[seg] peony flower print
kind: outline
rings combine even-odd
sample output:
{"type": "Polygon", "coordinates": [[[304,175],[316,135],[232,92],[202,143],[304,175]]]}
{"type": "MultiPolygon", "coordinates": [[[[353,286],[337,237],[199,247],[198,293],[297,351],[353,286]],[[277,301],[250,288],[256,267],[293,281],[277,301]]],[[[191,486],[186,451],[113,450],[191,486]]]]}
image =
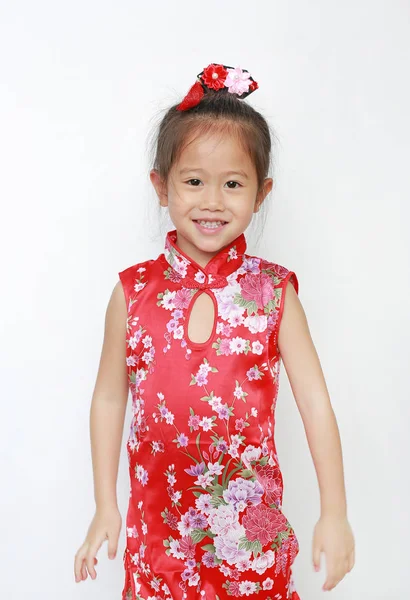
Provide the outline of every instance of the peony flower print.
{"type": "Polygon", "coordinates": [[[263,545],[274,540],[279,532],[287,529],[287,520],[282,513],[278,510],[267,507],[264,503],[257,506],[252,506],[248,508],[242,522],[246,531],[246,538],[251,541],[259,541],[263,545]]]}
{"type": "Polygon", "coordinates": [[[243,277],[240,282],[242,296],[246,301],[255,303],[257,309],[263,309],[273,297],[272,278],[265,273],[260,273],[256,275],[252,274],[248,274],[243,277]]]}

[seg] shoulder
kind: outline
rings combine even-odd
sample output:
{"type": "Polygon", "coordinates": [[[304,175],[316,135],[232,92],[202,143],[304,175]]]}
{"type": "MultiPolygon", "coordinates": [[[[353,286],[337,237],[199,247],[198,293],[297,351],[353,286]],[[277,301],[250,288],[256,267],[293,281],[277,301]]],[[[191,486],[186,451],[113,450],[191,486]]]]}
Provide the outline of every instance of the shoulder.
{"type": "Polygon", "coordinates": [[[136,278],[140,278],[143,273],[149,270],[153,263],[157,261],[159,257],[156,259],[148,259],[144,261],[139,262],[120,270],[118,274],[121,281],[124,282],[135,279],[136,278]]]}
{"type": "Polygon", "coordinates": [[[263,258],[259,258],[260,264],[260,272],[265,273],[270,276],[276,289],[285,290],[289,281],[291,283],[297,295],[299,291],[299,284],[297,276],[294,270],[278,263],[263,258]]]}
{"type": "Polygon", "coordinates": [[[122,290],[128,308],[132,304],[134,296],[143,290],[147,285],[156,266],[161,265],[161,253],[156,259],[148,259],[129,266],[118,272],[119,280],[117,284],[122,290]]]}

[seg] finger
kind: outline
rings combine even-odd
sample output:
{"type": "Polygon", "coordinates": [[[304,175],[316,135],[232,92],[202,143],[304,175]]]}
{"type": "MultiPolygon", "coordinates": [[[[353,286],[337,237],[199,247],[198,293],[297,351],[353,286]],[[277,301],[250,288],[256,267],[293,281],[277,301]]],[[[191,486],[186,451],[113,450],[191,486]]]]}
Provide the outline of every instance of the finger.
{"type": "Polygon", "coordinates": [[[82,578],[81,567],[82,569],[82,563],[85,555],[86,549],[85,545],[83,545],[77,552],[75,556],[74,565],[74,573],[76,582],[80,581],[82,578]]]}
{"type": "Polygon", "coordinates": [[[91,578],[94,579],[98,576],[97,575],[95,568],[95,556],[90,552],[86,557],[85,562],[88,572],[89,573],[91,578]]]}
{"type": "Polygon", "coordinates": [[[315,571],[319,571],[320,569],[321,554],[319,546],[315,545],[312,550],[312,557],[313,567],[315,571]]]}
{"type": "Polygon", "coordinates": [[[109,560],[110,559],[114,559],[116,556],[117,552],[118,540],[119,536],[116,536],[112,534],[108,534],[108,550],[107,548],[109,560]]]}
{"type": "Polygon", "coordinates": [[[328,591],[334,588],[343,578],[345,574],[344,570],[339,567],[339,568],[336,569],[332,569],[328,574],[327,578],[323,587],[323,591],[324,590],[328,591]]]}
{"type": "Polygon", "coordinates": [[[90,547],[89,551],[86,555],[86,557],[85,561],[87,569],[92,579],[94,579],[98,576],[94,567],[95,563],[96,555],[98,551],[102,544],[103,540],[101,540],[98,544],[94,544],[96,545],[90,547]]]}
{"type": "Polygon", "coordinates": [[[347,562],[348,562],[348,572],[350,572],[353,568],[355,560],[354,559],[354,549],[350,554],[350,555],[347,562]]]}
{"type": "Polygon", "coordinates": [[[86,559],[85,556],[82,562],[81,570],[82,580],[86,580],[88,575],[86,567],[86,559]]]}

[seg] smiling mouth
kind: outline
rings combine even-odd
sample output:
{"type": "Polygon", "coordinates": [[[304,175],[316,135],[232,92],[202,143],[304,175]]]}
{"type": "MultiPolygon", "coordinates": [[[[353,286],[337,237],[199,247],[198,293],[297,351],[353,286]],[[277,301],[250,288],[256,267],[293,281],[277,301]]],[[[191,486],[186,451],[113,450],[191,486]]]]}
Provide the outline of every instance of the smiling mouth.
{"type": "Polygon", "coordinates": [[[210,225],[214,225],[212,224],[218,225],[222,225],[227,224],[227,222],[223,220],[211,219],[195,219],[194,222],[198,223],[201,225],[206,225],[204,226],[210,225]]]}

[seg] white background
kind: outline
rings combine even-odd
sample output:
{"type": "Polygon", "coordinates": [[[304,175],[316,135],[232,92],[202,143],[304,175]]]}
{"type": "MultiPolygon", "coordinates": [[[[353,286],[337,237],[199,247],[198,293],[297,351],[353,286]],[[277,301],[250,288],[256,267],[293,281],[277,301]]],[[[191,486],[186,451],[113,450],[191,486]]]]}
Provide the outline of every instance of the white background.
{"type": "MultiPolygon", "coordinates": [[[[106,543],[100,549],[97,580],[74,583],[73,557],[83,540],[94,510],[89,433],[89,409],[101,348],[105,310],[119,270],[161,253],[166,228],[157,226],[156,198],[148,178],[147,138],[161,111],[182,98],[203,68],[213,61],[248,69],[261,86],[248,101],[265,115],[281,141],[276,150],[277,180],[263,242],[255,249],[249,238],[248,249],[297,271],[301,298],[323,368],[342,437],[349,517],[356,539],[356,567],[330,594],[334,600],[401,600],[408,596],[409,494],[409,292],[410,10],[409,1],[369,1],[157,2],[72,0],[67,2],[2,0],[0,5],[1,331],[1,596],[10,600],[119,600],[122,588],[128,480],[125,447],[131,413],[128,406],[117,491],[124,522],[116,561],[108,561],[106,543]]],[[[311,538],[319,512],[318,486],[302,423],[283,368],[277,415],[276,439],[285,481],[284,508],[302,545],[294,567],[295,583],[302,600],[322,599],[325,564],[317,575],[311,567],[311,538]]]]}

